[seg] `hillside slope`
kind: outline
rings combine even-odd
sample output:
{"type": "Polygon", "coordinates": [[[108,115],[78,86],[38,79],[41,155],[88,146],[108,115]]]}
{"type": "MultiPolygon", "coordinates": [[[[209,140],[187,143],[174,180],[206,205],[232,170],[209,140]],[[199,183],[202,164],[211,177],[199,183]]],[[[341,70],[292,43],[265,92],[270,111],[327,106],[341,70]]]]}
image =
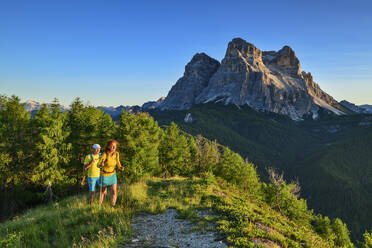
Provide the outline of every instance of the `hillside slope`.
{"type": "Polygon", "coordinates": [[[354,239],[360,239],[364,231],[371,229],[372,225],[370,211],[372,202],[369,188],[372,182],[371,176],[372,170],[371,158],[372,150],[372,117],[368,115],[335,116],[321,111],[322,118],[315,121],[310,118],[301,122],[295,122],[284,116],[266,112],[258,112],[246,106],[241,106],[217,104],[202,104],[185,111],[154,111],[150,112],[161,125],[167,125],[174,120],[182,129],[194,135],[200,134],[211,140],[215,139],[220,143],[229,147],[254,163],[262,178],[266,178],[266,167],[274,167],[282,171],[289,180],[294,180],[298,178],[303,190],[300,194],[308,200],[310,207],[323,214],[334,217],[340,217],[348,223],[351,228],[351,234],[354,239]],[[195,121],[188,123],[184,122],[184,117],[189,112],[195,121]]]}
{"type": "Polygon", "coordinates": [[[303,195],[309,202],[310,206],[320,212],[332,217],[341,217],[348,225],[354,238],[360,238],[361,234],[367,229],[371,229],[372,225],[372,189],[372,126],[356,128],[342,138],[336,139],[332,142],[328,143],[327,149],[320,149],[304,159],[293,164],[291,174],[296,174],[301,180],[303,195]]]}
{"type": "Polygon", "coordinates": [[[258,199],[231,186],[220,180],[208,179],[187,179],[181,178],[161,179],[153,178],[130,185],[121,185],[117,208],[112,209],[107,202],[100,208],[97,202],[88,206],[86,195],[71,197],[60,202],[30,210],[26,213],[0,225],[1,246],[6,247],[124,247],[131,241],[132,233],[130,227],[130,222],[132,217],[142,212],[160,213],[169,208],[176,208],[180,218],[187,218],[196,221],[198,230],[205,228],[207,222],[212,221],[216,223],[217,230],[232,247],[258,247],[335,247],[332,243],[319,236],[310,224],[291,220],[258,199]],[[199,218],[195,215],[195,209],[209,208],[218,215],[199,218]]]}

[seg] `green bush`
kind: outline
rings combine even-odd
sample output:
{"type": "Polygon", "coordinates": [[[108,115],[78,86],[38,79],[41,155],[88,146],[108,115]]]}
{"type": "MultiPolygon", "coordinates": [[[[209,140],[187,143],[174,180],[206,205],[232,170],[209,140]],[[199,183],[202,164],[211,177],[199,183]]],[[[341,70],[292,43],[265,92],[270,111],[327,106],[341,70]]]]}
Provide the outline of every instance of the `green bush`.
{"type": "Polygon", "coordinates": [[[254,195],[259,194],[260,184],[256,171],[253,164],[247,163],[243,160],[239,154],[233,152],[228,148],[224,146],[220,161],[216,166],[213,171],[215,175],[224,179],[228,182],[237,185],[246,191],[254,195]]]}
{"type": "Polygon", "coordinates": [[[363,236],[364,237],[363,248],[372,248],[372,230],[371,233],[365,232],[363,236]]]}

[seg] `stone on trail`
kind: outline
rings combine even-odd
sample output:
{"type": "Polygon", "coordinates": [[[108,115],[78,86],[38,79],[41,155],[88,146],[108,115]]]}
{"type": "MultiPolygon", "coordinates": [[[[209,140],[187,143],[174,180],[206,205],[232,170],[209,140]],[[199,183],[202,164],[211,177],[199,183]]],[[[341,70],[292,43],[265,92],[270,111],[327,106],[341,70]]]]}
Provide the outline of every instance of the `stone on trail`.
{"type": "MultiPolygon", "coordinates": [[[[174,209],[167,209],[164,213],[155,215],[145,214],[138,216],[132,219],[131,226],[134,232],[134,236],[131,243],[123,245],[126,247],[130,248],[135,247],[167,248],[181,247],[194,248],[206,248],[215,247],[222,248],[229,247],[222,241],[217,232],[194,230],[195,226],[190,220],[178,219],[177,216],[177,211],[174,209]]],[[[198,215],[206,216],[205,211],[201,214],[199,210],[198,215]]]]}

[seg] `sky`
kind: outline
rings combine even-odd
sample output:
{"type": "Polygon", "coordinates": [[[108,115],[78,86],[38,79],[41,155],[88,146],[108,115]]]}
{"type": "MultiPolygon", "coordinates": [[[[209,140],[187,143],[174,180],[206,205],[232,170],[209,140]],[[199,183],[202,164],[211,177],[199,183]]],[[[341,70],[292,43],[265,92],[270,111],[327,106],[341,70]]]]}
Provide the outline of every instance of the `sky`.
{"type": "Polygon", "coordinates": [[[42,102],[50,102],[56,97],[63,105],[68,105],[78,96],[89,104],[109,106],[128,105],[137,105],[166,96],[171,87],[183,74],[185,66],[196,52],[204,52],[221,62],[223,58],[229,41],[239,36],[262,50],[279,50],[285,45],[292,47],[300,61],[302,70],[310,72],[320,87],[339,101],[345,99],[357,104],[372,104],[372,0],[337,1],[327,0],[317,1],[235,1],[213,1],[193,0],[183,1],[65,0],[0,0],[0,94],[19,96],[22,101],[31,100],[42,102]]]}

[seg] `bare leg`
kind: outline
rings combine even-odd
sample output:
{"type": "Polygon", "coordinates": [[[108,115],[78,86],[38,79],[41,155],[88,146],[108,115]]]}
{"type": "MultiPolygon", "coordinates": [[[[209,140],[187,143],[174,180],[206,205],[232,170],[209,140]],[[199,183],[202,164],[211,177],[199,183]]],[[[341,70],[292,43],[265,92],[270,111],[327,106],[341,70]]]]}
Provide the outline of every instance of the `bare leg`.
{"type": "Polygon", "coordinates": [[[117,198],[117,184],[113,184],[111,187],[112,193],[112,203],[111,201],[112,206],[115,206],[117,198]]]}
{"type": "Polygon", "coordinates": [[[107,187],[103,187],[103,190],[101,195],[100,196],[100,203],[101,205],[103,201],[105,197],[105,196],[107,193],[107,187]]]}
{"type": "Polygon", "coordinates": [[[94,197],[95,192],[94,191],[90,191],[89,198],[89,203],[92,204],[94,197]]]}

